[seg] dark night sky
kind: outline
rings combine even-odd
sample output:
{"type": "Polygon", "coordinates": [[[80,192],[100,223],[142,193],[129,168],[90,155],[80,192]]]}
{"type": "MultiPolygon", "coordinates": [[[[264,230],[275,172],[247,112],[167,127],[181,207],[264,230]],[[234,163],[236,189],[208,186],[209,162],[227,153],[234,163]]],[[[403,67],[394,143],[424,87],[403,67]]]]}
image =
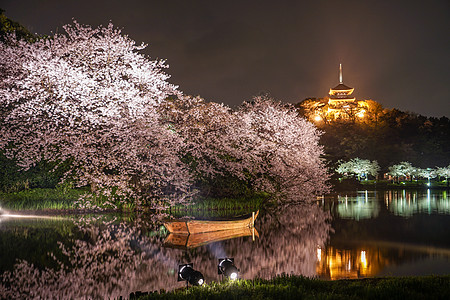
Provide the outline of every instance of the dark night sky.
{"type": "Polygon", "coordinates": [[[53,0],[41,1],[1,0],[0,7],[5,10],[8,17],[26,26],[33,32],[45,34],[61,30],[61,26],[70,22],[74,18],[81,23],[96,26],[100,24],[106,25],[110,20],[136,41],[148,43],[147,53],[153,58],[165,58],[171,67],[166,71],[172,75],[171,81],[187,94],[200,95],[210,101],[222,102],[234,106],[262,92],[268,92],[277,99],[289,102],[297,102],[308,97],[325,97],[330,87],[338,84],[338,64],[343,63],[345,84],[354,87],[356,99],[374,99],[388,108],[396,108],[429,116],[450,116],[450,0],[408,1],[363,1],[271,1],[267,0],[251,1],[113,1],[80,0],[74,1],[53,0]]]}

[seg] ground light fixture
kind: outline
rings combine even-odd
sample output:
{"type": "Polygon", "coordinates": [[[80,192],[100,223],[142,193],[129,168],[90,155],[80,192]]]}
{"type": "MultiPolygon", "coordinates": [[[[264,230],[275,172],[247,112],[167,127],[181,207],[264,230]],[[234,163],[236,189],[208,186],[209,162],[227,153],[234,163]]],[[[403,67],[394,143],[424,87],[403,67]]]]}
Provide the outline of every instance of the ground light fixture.
{"type": "Polygon", "coordinates": [[[185,281],[190,284],[196,286],[200,286],[204,284],[204,278],[201,272],[198,271],[193,269],[193,265],[194,264],[190,263],[189,264],[185,264],[179,265],[178,272],[178,281],[185,281]]]}
{"type": "Polygon", "coordinates": [[[223,258],[218,260],[218,274],[220,275],[222,274],[232,280],[234,280],[238,278],[238,274],[239,270],[237,268],[234,264],[234,258],[223,258]]]}

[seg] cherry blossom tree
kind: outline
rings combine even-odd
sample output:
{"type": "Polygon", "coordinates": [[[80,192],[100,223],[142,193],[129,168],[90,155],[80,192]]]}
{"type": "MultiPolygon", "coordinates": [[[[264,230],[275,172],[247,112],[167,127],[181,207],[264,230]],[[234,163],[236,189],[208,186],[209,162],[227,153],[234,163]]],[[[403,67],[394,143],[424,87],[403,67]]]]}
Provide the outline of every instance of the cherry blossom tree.
{"type": "Polygon", "coordinates": [[[320,134],[314,126],[299,116],[293,106],[277,103],[266,97],[257,97],[234,110],[222,104],[207,102],[200,98],[184,96],[166,81],[170,77],[161,70],[166,67],[163,61],[154,61],[139,53],[146,45],[139,45],[111,25],[94,29],[75,23],[64,27],[66,32],[31,44],[11,38],[0,46],[1,69],[0,96],[1,106],[0,147],[9,158],[14,157],[25,170],[42,160],[53,162],[70,162],[71,168],[66,177],[72,177],[79,186],[86,185],[104,197],[92,197],[88,195],[80,199],[80,206],[94,206],[113,207],[128,205],[146,205],[157,207],[183,202],[192,194],[191,187],[192,179],[213,181],[220,177],[239,180],[252,189],[278,194],[297,195],[297,201],[310,199],[304,195],[325,193],[327,174],[321,156],[324,152],[318,144],[320,134]]]}
{"type": "Polygon", "coordinates": [[[407,176],[411,178],[417,173],[417,168],[413,167],[411,163],[407,162],[402,162],[400,163],[389,167],[389,173],[390,175],[398,178],[399,177],[405,177],[407,176]]]}
{"type": "Polygon", "coordinates": [[[418,168],[417,167],[416,172],[417,176],[428,180],[428,185],[430,185],[430,180],[433,178],[437,177],[437,173],[435,169],[429,168],[424,169],[418,168]]]}
{"type": "Polygon", "coordinates": [[[335,171],[340,174],[352,174],[356,175],[359,181],[363,177],[367,178],[368,175],[376,176],[379,172],[380,168],[376,160],[372,161],[366,159],[354,158],[346,162],[341,161],[335,171]]]}
{"type": "Polygon", "coordinates": [[[328,177],[321,156],[324,152],[318,144],[320,134],[313,125],[297,115],[295,109],[290,105],[278,103],[267,97],[256,97],[250,102],[245,103],[235,111],[222,104],[209,103],[198,97],[184,96],[167,102],[162,114],[164,119],[184,141],[182,153],[184,157],[188,158],[196,178],[216,178],[220,176],[239,179],[254,190],[266,191],[275,194],[289,195],[289,197],[278,197],[283,202],[294,200],[293,195],[297,198],[294,202],[305,201],[310,201],[311,197],[305,197],[301,195],[319,194],[324,193],[327,189],[325,182],[328,177]]]}
{"type": "Polygon", "coordinates": [[[436,172],[438,176],[446,178],[447,186],[449,186],[449,180],[448,180],[450,177],[450,165],[446,167],[441,167],[436,169],[436,172]]]}
{"type": "Polygon", "coordinates": [[[262,172],[254,173],[255,186],[259,189],[281,194],[285,197],[279,198],[286,202],[294,202],[311,201],[311,195],[323,194],[328,188],[325,182],[328,178],[327,170],[321,157],[323,150],[319,143],[320,133],[313,124],[300,117],[292,105],[276,102],[265,96],[254,97],[253,101],[244,103],[238,111],[239,119],[246,123],[245,130],[250,136],[250,148],[262,163],[262,172]]]}
{"type": "Polygon", "coordinates": [[[231,180],[235,178],[244,181],[248,179],[248,172],[262,172],[261,161],[252,147],[252,134],[247,130],[247,125],[240,117],[237,112],[225,105],[206,101],[200,97],[180,96],[165,102],[161,110],[161,119],[178,135],[183,139],[183,148],[180,153],[197,182],[209,182],[214,181],[221,177],[231,180]]]}
{"type": "Polygon", "coordinates": [[[163,204],[153,200],[160,197],[167,203],[183,201],[188,193],[190,176],[177,154],[182,140],[166,126],[159,121],[158,107],[168,95],[177,93],[176,87],[166,82],[169,76],[162,71],[166,66],[163,61],[153,60],[139,53],[146,45],[138,45],[111,25],[95,29],[75,23],[64,27],[65,33],[30,44],[10,38],[7,43],[0,44],[0,69],[1,73],[0,94],[0,137],[0,148],[10,157],[14,157],[25,170],[41,160],[62,162],[71,160],[71,174],[79,185],[89,185],[98,192],[121,199],[136,199],[138,205],[150,201],[149,205],[156,206],[163,204]]]}

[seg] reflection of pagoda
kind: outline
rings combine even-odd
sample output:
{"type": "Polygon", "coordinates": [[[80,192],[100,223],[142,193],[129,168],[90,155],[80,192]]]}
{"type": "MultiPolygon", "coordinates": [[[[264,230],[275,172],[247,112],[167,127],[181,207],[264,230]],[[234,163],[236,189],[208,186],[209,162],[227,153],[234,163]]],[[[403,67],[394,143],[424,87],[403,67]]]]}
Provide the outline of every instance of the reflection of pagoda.
{"type": "Polygon", "coordinates": [[[331,246],[325,249],[317,248],[317,258],[316,271],[318,276],[322,278],[327,278],[332,280],[341,279],[352,279],[377,276],[381,272],[383,268],[392,264],[390,260],[382,249],[375,247],[359,247],[351,249],[339,249],[331,246]]]}
{"type": "Polygon", "coordinates": [[[328,104],[330,105],[339,106],[351,105],[352,103],[354,106],[356,99],[350,95],[354,92],[354,88],[349,87],[343,84],[342,66],[340,63],[339,70],[339,84],[335,87],[331,89],[330,88],[329,95],[330,95],[328,104]]]}

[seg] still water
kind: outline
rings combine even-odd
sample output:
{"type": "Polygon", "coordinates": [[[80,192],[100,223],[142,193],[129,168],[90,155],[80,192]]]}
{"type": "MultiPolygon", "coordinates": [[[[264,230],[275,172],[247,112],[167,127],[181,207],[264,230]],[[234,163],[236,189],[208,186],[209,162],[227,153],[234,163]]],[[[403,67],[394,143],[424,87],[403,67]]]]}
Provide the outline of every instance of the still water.
{"type": "Polygon", "coordinates": [[[256,277],[269,278],[279,274],[299,274],[329,279],[414,275],[450,274],[450,197],[446,191],[396,191],[368,191],[343,193],[319,199],[312,205],[291,206],[276,212],[261,212],[255,223],[255,230],[244,230],[218,236],[189,236],[176,245],[158,216],[128,216],[110,215],[47,217],[0,216],[0,298],[98,298],[128,296],[131,292],[142,291],[169,290],[184,286],[183,282],[177,282],[178,264],[191,263],[204,275],[206,282],[222,280],[217,271],[218,258],[232,257],[240,271],[240,278],[250,279],[256,277]]]}

